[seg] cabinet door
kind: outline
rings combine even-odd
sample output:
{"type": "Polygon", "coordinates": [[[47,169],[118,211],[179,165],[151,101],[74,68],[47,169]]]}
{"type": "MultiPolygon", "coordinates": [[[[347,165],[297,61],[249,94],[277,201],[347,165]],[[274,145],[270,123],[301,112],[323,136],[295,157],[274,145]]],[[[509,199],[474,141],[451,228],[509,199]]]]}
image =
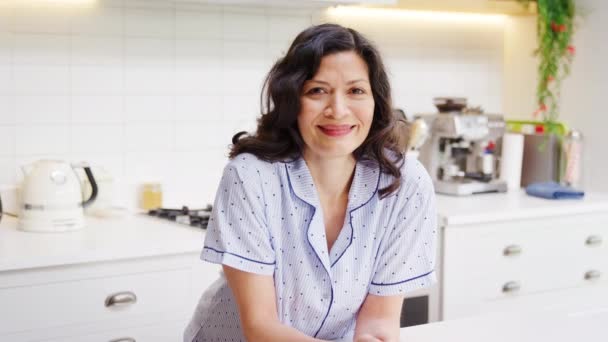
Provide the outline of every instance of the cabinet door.
{"type": "Polygon", "coordinates": [[[94,333],[76,336],[62,337],[62,338],[46,340],[37,340],[41,342],[157,342],[180,341],[183,339],[183,332],[185,328],[185,324],[180,321],[175,322],[124,329],[117,329],[113,331],[94,333]]]}
{"type": "MultiPolygon", "coordinates": [[[[568,230],[566,236],[568,247],[564,249],[564,255],[567,260],[563,271],[565,277],[576,279],[576,286],[589,286],[604,285],[608,286],[608,218],[604,217],[598,217],[596,222],[589,224],[583,221],[574,229],[568,230]]],[[[595,216],[589,219],[595,219],[595,216]]]]}
{"type": "Polygon", "coordinates": [[[143,315],[173,313],[181,315],[187,298],[188,275],[191,270],[187,269],[167,270],[147,273],[123,275],[111,277],[86,279],[0,289],[0,315],[2,322],[0,326],[0,334],[81,324],[89,322],[119,322],[143,315]]]}
{"type": "MultiPolygon", "coordinates": [[[[586,286],[596,286],[605,280],[601,277],[606,271],[606,249],[600,245],[589,246],[584,243],[591,236],[603,239],[608,228],[608,214],[590,214],[551,219],[504,222],[453,228],[447,227],[444,231],[444,239],[442,299],[444,319],[484,313],[483,303],[490,301],[510,300],[516,297],[530,297],[544,292],[586,286]],[[586,274],[594,279],[585,279],[586,274]]],[[[518,299],[518,304],[527,302],[518,299]]]]}

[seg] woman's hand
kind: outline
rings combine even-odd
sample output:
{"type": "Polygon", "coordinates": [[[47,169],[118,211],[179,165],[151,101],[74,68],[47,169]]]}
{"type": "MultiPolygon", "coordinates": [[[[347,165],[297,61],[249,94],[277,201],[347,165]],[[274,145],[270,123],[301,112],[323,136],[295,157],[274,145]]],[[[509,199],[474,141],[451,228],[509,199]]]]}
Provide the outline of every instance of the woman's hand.
{"type": "Polygon", "coordinates": [[[383,342],[382,340],[375,337],[369,334],[365,334],[354,338],[356,339],[352,342],[383,342]]]}

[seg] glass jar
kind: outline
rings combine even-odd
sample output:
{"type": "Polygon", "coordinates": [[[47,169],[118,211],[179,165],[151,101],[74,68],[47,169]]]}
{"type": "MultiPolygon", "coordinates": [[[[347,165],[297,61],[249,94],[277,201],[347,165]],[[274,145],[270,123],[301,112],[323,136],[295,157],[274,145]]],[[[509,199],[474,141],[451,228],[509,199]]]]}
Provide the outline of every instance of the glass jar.
{"type": "Polygon", "coordinates": [[[160,183],[144,183],[142,186],[140,207],[145,210],[156,209],[162,207],[162,188],[160,183]]]}
{"type": "Polygon", "coordinates": [[[583,138],[581,133],[576,130],[570,130],[567,135],[563,138],[562,145],[561,170],[561,184],[581,190],[582,190],[582,177],[583,165],[582,167],[583,159],[583,138]]]}

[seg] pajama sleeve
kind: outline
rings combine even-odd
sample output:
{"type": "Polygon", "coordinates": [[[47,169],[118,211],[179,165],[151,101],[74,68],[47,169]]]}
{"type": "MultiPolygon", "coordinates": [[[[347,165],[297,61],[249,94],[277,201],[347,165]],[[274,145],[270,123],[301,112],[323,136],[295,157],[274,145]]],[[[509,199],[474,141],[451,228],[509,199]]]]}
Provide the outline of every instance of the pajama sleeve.
{"type": "Polygon", "coordinates": [[[404,177],[409,177],[408,182],[402,185],[406,189],[398,196],[404,196],[405,203],[395,220],[394,228],[388,233],[378,254],[375,273],[370,286],[369,293],[382,296],[397,295],[429,286],[436,281],[434,269],[435,265],[437,233],[438,234],[436,205],[434,190],[431,180],[421,164],[417,160],[407,162],[411,164],[402,171],[407,173],[404,177]]]}
{"type": "Polygon", "coordinates": [[[217,193],[207,230],[201,258],[209,262],[226,265],[247,272],[266,275],[272,275],[275,267],[275,255],[270,240],[270,235],[266,219],[261,177],[255,165],[255,157],[239,155],[225,167],[217,193]]]}

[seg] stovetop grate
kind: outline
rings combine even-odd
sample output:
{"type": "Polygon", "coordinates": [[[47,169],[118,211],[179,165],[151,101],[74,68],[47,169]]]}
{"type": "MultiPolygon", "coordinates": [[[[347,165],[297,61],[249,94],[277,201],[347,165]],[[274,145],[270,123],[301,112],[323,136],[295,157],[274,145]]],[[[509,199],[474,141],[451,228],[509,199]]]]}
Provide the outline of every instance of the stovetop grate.
{"type": "Polygon", "coordinates": [[[164,208],[152,209],[148,211],[148,215],[157,217],[177,222],[178,223],[206,229],[212,209],[212,205],[208,205],[203,209],[190,209],[186,206],[184,206],[180,209],[164,208]]]}

